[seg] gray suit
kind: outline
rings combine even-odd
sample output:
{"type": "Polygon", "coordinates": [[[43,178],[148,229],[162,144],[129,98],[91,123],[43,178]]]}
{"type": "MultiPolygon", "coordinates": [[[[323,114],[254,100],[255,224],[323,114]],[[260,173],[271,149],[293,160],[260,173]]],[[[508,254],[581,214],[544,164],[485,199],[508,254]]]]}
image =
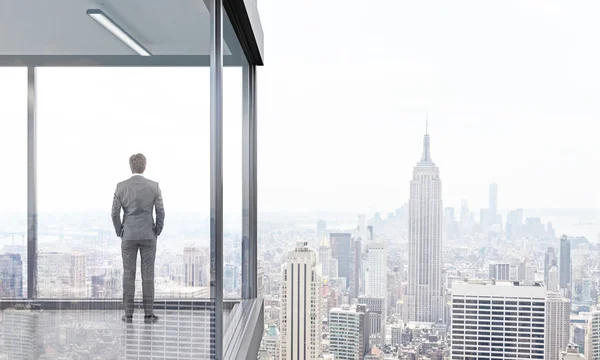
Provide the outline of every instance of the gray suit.
{"type": "Polygon", "coordinates": [[[119,183],[115,191],[112,208],[112,220],[117,236],[122,238],[122,256],[124,270],[123,275],[123,301],[126,315],[132,315],[134,308],[135,280],[137,253],[139,248],[141,259],[141,268],[144,310],[146,315],[151,315],[153,311],[154,291],[154,268],[157,238],[162,232],[165,214],[161,192],[158,183],[145,178],[139,175],[134,175],[129,179],[119,183]],[[153,207],[156,211],[156,222],[154,222],[153,207]],[[122,207],[124,215],[122,222],[120,212],[122,207]]]}

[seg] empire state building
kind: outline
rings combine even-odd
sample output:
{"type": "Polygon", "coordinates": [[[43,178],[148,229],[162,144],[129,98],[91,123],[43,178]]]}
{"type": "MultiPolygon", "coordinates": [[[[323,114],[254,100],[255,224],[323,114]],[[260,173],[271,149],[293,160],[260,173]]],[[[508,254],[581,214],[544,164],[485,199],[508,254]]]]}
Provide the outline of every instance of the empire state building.
{"type": "Polygon", "coordinates": [[[423,142],[423,151],[421,159],[414,168],[412,180],[410,184],[409,217],[409,253],[408,286],[404,309],[404,321],[435,322],[443,319],[444,303],[444,296],[441,267],[442,255],[441,249],[442,241],[442,213],[441,184],[438,168],[432,160],[430,152],[430,137],[426,131],[423,142]]]}

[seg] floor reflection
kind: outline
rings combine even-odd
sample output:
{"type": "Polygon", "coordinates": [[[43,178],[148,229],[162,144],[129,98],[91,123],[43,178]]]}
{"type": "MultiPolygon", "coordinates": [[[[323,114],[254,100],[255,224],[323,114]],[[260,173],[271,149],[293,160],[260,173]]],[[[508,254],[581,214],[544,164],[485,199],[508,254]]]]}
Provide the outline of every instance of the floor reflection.
{"type": "Polygon", "coordinates": [[[191,310],[154,310],[160,318],[159,322],[152,324],[144,324],[143,312],[137,311],[131,324],[121,322],[122,310],[49,310],[7,309],[0,312],[0,359],[21,360],[39,359],[74,360],[88,359],[92,360],[111,359],[210,359],[210,310],[191,310]]]}

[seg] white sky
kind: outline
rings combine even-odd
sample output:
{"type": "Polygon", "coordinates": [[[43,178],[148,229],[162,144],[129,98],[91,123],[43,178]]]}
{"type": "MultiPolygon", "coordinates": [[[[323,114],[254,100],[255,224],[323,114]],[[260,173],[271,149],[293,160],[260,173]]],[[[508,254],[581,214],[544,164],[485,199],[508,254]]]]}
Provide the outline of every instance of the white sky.
{"type": "MultiPolygon", "coordinates": [[[[472,208],[487,207],[488,183],[499,183],[499,208],[599,208],[597,135],[598,131],[600,87],[600,48],[598,44],[600,3],[592,1],[569,2],[521,0],[496,2],[484,1],[407,1],[309,0],[299,1],[259,0],[266,44],[266,67],[259,69],[259,211],[390,211],[407,201],[412,168],[421,156],[425,114],[429,113],[433,160],[440,166],[445,206],[459,206],[460,199],[468,198],[472,208]]],[[[208,69],[42,69],[39,81],[39,152],[40,210],[109,210],[116,182],[128,177],[128,156],[140,151],[148,156],[148,176],[161,184],[167,210],[208,210],[209,82],[208,69]]],[[[25,209],[26,135],[26,78],[24,69],[0,69],[0,188],[3,192],[0,211],[25,209]]],[[[228,68],[225,74],[225,211],[239,211],[241,180],[241,70],[228,68]]]]}

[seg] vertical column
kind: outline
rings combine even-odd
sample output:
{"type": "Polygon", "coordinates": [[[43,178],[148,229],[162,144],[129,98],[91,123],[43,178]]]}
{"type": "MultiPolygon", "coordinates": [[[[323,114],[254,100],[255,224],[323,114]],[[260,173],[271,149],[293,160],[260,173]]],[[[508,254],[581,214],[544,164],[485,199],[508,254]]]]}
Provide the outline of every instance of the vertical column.
{"type": "Polygon", "coordinates": [[[27,70],[28,91],[27,106],[28,131],[27,144],[27,227],[27,261],[28,269],[27,276],[28,284],[27,291],[28,299],[33,299],[37,298],[37,237],[38,233],[37,212],[37,129],[36,106],[36,67],[30,66],[27,70]]]}
{"type": "Polygon", "coordinates": [[[214,305],[212,328],[214,332],[211,337],[214,341],[214,359],[222,360],[223,354],[223,217],[223,101],[223,50],[222,46],[223,38],[223,27],[222,0],[210,0],[210,24],[211,28],[210,49],[210,134],[210,223],[210,252],[211,256],[210,263],[210,295],[214,305]]]}
{"type": "Polygon", "coordinates": [[[257,194],[257,139],[256,116],[256,66],[245,62],[243,66],[243,134],[242,143],[243,189],[242,193],[243,199],[242,249],[242,299],[256,298],[258,294],[257,289],[257,194]]]}

